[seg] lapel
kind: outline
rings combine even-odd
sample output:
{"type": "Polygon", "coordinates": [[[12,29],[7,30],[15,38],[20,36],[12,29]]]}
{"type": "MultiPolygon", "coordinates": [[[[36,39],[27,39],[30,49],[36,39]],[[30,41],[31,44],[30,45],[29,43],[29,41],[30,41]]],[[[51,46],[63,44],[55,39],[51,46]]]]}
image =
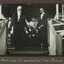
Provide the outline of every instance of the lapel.
{"type": "Polygon", "coordinates": [[[42,13],[40,17],[41,21],[42,20],[45,14],[46,13],[42,13]]]}

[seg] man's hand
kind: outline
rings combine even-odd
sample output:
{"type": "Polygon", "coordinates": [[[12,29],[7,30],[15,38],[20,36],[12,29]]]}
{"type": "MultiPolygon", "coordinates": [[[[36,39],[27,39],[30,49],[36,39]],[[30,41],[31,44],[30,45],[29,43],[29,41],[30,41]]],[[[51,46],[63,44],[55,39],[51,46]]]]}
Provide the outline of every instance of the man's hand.
{"type": "Polygon", "coordinates": [[[41,25],[37,28],[40,29],[45,25],[41,25]]]}

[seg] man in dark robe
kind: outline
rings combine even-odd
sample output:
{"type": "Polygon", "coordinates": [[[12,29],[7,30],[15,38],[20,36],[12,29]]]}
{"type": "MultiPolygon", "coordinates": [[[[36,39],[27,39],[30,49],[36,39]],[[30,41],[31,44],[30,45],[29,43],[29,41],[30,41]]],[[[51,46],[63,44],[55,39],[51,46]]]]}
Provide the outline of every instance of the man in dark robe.
{"type": "Polygon", "coordinates": [[[22,6],[18,6],[17,9],[16,15],[15,13],[14,16],[12,18],[11,26],[13,26],[14,27],[13,32],[13,39],[12,37],[13,41],[12,43],[16,50],[24,49],[23,48],[24,46],[27,41],[26,42],[27,38],[25,31],[26,21],[25,23],[25,18],[22,12],[22,6]]]}

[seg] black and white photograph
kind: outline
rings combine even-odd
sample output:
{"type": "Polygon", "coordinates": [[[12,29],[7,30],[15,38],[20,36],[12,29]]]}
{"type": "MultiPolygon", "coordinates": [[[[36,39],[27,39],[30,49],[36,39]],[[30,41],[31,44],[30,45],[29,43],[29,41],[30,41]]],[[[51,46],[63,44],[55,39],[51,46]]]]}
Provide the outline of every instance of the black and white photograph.
{"type": "Polygon", "coordinates": [[[48,56],[55,55],[53,56],[60,55],[64,55],[64,4],[53,4],[37,3],[22,3],[20,4],[0,4],[0,55],[9,55],[7,56],[12,55],[40,55],[44,56],[44,55],[48,56]]]}

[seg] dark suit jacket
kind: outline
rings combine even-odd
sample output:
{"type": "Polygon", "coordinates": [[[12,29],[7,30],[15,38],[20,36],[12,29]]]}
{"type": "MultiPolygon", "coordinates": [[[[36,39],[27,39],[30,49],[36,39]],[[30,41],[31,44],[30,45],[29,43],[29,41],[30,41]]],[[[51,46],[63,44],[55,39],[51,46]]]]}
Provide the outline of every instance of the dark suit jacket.
{"type": "Polygon", "coordinates": [[[39,18],[39,23],[38,24],[39,26],[42,25],[44,26],[42,27],[47,29],[47,15],[45,13],[42,18],[43,19],[39,18]]]}
{"type": "Polygon", "coordinates": [[[45,13],[42,19],[39,18],[38,26],[39,28],[42,24],[43,26],[39,29],[37,30],[39,30],[38,35],[38,36],[40,40],[40,41],[45,42],[43,41],[47,40],[47,15],[45,13]]]}

